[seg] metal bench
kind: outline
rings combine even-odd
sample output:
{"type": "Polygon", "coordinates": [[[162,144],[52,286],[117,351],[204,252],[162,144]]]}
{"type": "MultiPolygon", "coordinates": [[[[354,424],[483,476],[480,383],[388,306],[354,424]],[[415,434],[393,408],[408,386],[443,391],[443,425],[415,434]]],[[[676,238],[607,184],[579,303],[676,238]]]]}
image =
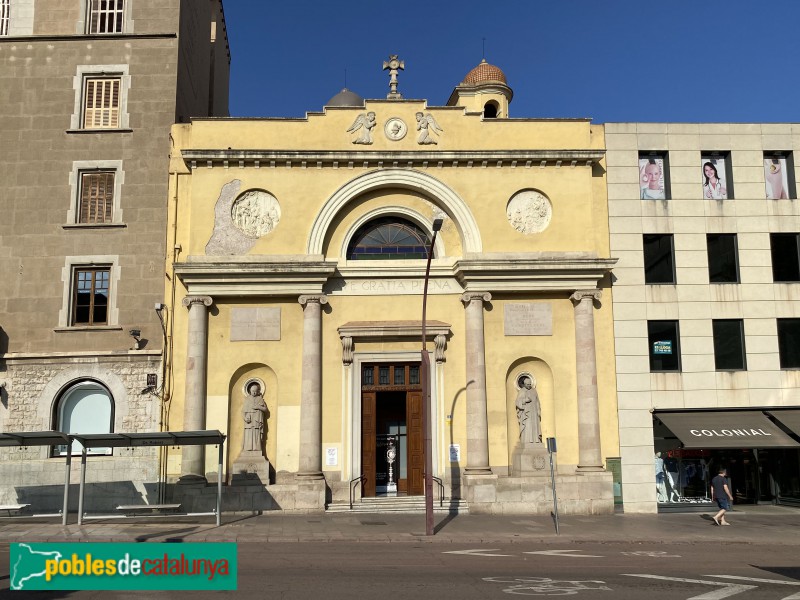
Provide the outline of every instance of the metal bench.
{"type": "Polygon", "coordinates": [[[182,504],[149,504],[145,505],[120,505],[116,507],[116,510],[124,513],[129,516],[140,515],[146,513],[153,513],[176,512],[180,510],[182,504]]]}
{"type": "Polygon", "coordinates": [[[7,516],[11,516],[13,512],[16,514],[30,506],[30,504],[11,504],[7,505],[0,505],[0,512],[6,511],[7,516]]]}

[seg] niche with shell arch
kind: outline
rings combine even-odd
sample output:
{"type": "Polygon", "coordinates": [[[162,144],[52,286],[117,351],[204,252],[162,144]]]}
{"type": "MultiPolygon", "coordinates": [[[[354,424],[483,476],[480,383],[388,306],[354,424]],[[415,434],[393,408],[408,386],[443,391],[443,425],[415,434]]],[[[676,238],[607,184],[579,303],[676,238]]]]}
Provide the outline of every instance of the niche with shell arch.
{"type": "Polygon", "coordinates": [[[231,378],[229,386],[228,419],[228,447],[226,463],[226,472],[230,478],[234,462],[241,452],[244,432],[244,423],[242,415],[242,410],[246,384],[253,380],[257,381],[263,385],[263,396],[268,410],[265,422],[265,442],[262,446],[265,455],[270,464],[270,482],[274,484],[275,472],[275,460],[277,453],[277,417],[278,381],[275,372],[267,365],[260,363],[251,363],[239,367],[231,378]]]}
{"type": "Polygon", "coordinates": [[[519,383],[523,376],[531,376],[535,383],[535,388],[538,394],[542,413],[542,439],[555,436],[555,423],[553,385],[553,377],[551,367],[544,361],[535,357],[522,357],[513,362],[506,374],[506,394],[508,449],[508,464],[512,465],[512,454],[519,439],[519,427],[516,410],[516,398],[519,391],[519,383]]]}

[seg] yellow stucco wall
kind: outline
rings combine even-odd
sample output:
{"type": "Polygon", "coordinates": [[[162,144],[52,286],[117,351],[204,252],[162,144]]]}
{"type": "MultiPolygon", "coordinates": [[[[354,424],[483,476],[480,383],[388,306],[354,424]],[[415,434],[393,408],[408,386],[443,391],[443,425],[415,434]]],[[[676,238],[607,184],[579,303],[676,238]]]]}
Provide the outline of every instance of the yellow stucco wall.
{"type": "MultiPolygon", "coordinates": [[[[174,254],[175,262],[202,261],[214,227],[215,206],[223,186],[238,179],[241,191],[263,188],[280,202],[282,220],[274,231],[258,239],[244,257],[259,261],[266,256],[305,254],[316,215],[340,188],[358,177],[381,168],[409,168],[405,163],[394,165],[389,157],[379,167],[373,157],[395,151],[430,153],[429,163],[411,169],[434,177],[464,201],[477,224],[484,253],[578,252],[609,257],[605,179],[602,164],[557,162],[553,156],[562,150],[603,150],[602,128],[583,120],[484,120],[457,107],[427,107],[419,101],[367,101],[366,108],[337,108],[302,119],[263,120],[245,119],[202,120],[174,127],[168,247],[180,246],[174,254]],[[338,152],[338,165],[293,162],[291,167],[262,158],[257,168],[250,158],[241,165],[233,157],[226,165],[198,161],[193,170],[179,157],[182,150],[216,150],[224,152],[267,150],[287,152],[338,152]],[[540,234],[525,235],[510,227],[505,208],[513,193],[535,188],[548,196],[554,208],[550,226],[540,234]],[[436,152],[494,153],[550,150],[546,165],[504,158],[499,168],[496,159],[483,164],[466,156],[437,163],[436,152]],[[377,112],[372,146],[353,145],[347,129],[364,110],[377,112]],[[435,146],[418,146],[414,114],[420,111],[432,114],[444,131],[435,146]],[[381,129],[388,117],[401,117],[410,126],[406,138],[391,143],[381,129]]],[[[506,292],[497,290],[484,311],[490,464],[505,476],[517,433],[513,380],[518,371],[534,371],[542,403],[544,436],[558,436],[560,466],[578,464],[578,433],[574,314],[568,292],[506,292]],[[505,336],[504,305],[510,302],[549,303],[552,308],[553,336],[505,336]]],[[[262,377],[270,388],[265,396],[270,410],[266,450],[276,472],[298,470],[303,312],[295,294],[281,297],[215,297],[209,316],[207,427],[231,432],[229,465],[241,444],[239,389],[248,375],[262,377]],[[266,306],[280,308],[280,341],[229,342],[231,308],[266,306]]],[[[337,475],[350,460],[349,392],[337,327],[352,321],[420,320],[421,295],[342,295],[331,293],[323,315],[323,365],[322,446],[338,449],[338,465],[322,468],[337,475]]],[[[446,449],[451,442],[462,445],[462,467],[466,459],[466,384],[465,317],[459,290],[429,296],[427,318],[451,324],[445,362],[441,367],[443,397],[438,399],[440,447],[439,472],[449,466],[446,449]]],[[[326,259],[338,260],[341,267],[353,267],[356,261],[344,261],[340,254],[358,220],[384,206],[403,206],[431,220],[443,203],[419,191],[390,187],[368,190],[344,206],[331,222],[322,248],[326,259]]],[[[597,367],[603,457],[619,455],[610,292],[605,294],[595,316],[597,367]]],[[[171,345],[170,428],[182,428],[185,377],[187,312],[179,302],[189,292],[174,273],[171,256],[167,262],[166,296],[169,300],[171,345]]],[[[451,213],[440,235],[445,253],[433,265],[446,266],[465,254],[465,243],[451,213]]],[[[356,352],[419,351],[419,342],[396,340],[357,342],[356,352]]],[[[391,269],[385,261],[370,266],[359,260],[357,267],[391,269]]],[[[174,452],[169,465],[171,474],[179,472],[179,462],[174,452]]],[[[215,470],[215,456],[208,455],[208,471],[215,470]]],[[[600,282],[601,290],[608,286],[607,274],[600,282]]]]}

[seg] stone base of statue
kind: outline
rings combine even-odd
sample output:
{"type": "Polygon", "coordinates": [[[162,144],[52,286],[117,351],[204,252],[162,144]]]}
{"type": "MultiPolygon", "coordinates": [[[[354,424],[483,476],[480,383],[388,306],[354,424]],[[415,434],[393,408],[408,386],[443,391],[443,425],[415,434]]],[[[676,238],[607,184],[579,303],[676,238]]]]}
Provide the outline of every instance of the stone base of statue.
{"type": "Polygon", "coordinates": [[[537,443],[522,445],[521,443],[517,445],[512,454],[512,466],[511,473],[512,477],[525,477],[534,476],[549,477],[550,473],[549,466],[549,458],[546,446],[542,443],[537,443]]]}
{"type": "Polygon", "coordinates": [[[262,452],[257,450],[251,451],[244,451],[244,449],[233,463],[231,481],[231,485],[250,485],[261,484],[265,486],[269,485],[269,473],[270,469],[269,461],[263,456],[262,452]]]}

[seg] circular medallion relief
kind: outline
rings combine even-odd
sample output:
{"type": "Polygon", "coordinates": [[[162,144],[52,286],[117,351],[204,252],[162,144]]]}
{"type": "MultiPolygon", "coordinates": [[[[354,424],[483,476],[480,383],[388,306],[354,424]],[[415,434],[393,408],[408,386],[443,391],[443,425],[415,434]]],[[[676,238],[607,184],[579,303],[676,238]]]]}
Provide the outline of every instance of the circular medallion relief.
{"type": "Polygon", "coordinates": [[[529,234],[543,232],[548,226],[552,217],[552,205],[548,198],[538,190],[524,190],[515,194],[510,200],[507,206],[507,218],[512,227],[523,234],[529,234]]]}
{"type": "Polygon", "coordinates": [[[393,141],[398,141],[406,136],[408,129],[406,124],[401,118],[394,117],[387,120],[384,127],[384,131],[387,138],[393,141]]]}
{"type": "Polygon", "coordinates": [[[256,238],[266,235],[276,228],[280,219],[280,206],[276,198],[263,190],[249,190],[240,195],[234,202],[231,208],[231,217],[234,224],[240,231],[249,237],[256,238]]]}

